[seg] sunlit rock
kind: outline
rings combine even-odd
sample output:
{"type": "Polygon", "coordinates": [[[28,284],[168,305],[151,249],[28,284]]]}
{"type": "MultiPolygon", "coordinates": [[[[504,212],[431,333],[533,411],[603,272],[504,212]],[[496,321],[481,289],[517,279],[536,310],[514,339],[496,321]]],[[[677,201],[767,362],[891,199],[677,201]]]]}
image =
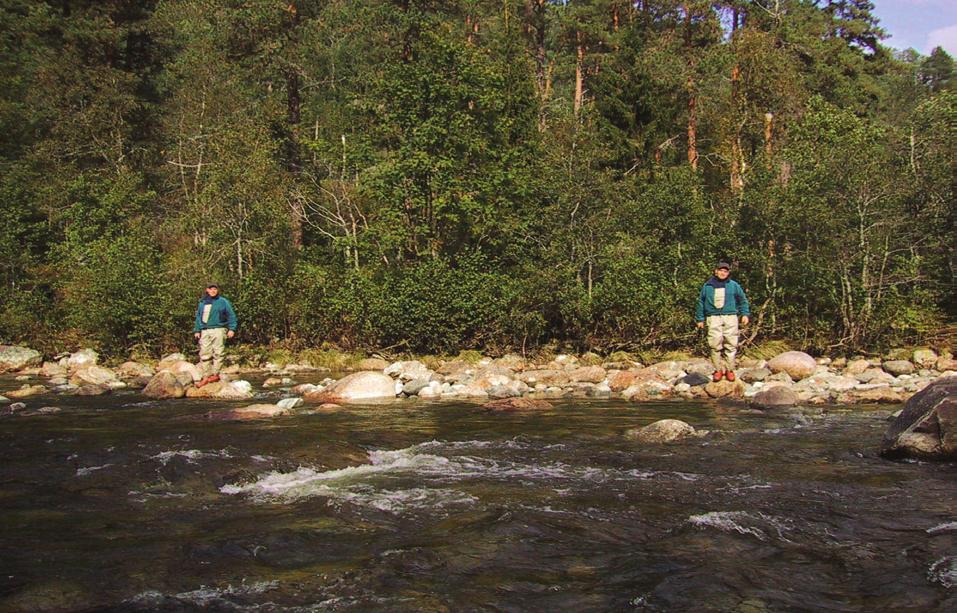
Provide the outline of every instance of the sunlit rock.
{"type": "Polygon", "coordinates": [[[42,359],[42,354],[35,350],[24,347],[5,345],[0,345],[0,373],[22,369],[31,366],[40,366],[42,359]]]}
{"type": "Polygon", "coordinates": [[[625,436],[630,439],[645,443],[660,443],[669,442],[695,435],[695,429],[689,424],[680,420],[670,419],[664,419],[653,423],[641,428],[631,429],[625,432],[625,436]]]}
{"type": "Polygon", "coordinates": [[[811,375],[817,370],[818,365],[814,358],[808,354],[800,351],[787,351],[776,356],[768,363],[768,367],[773,373],[786,372],[793,379],[797,380],[802,379],[811,375]]]}
{"type": "Polygon", "coordinates": [[[885,433],[881,446],[881,454],[886,457],[898,457],[911,456],[925,459],[942,460],[957,460],[957,377],[945,377],[937,380],[909,400],[902,412],[885,433]]]}

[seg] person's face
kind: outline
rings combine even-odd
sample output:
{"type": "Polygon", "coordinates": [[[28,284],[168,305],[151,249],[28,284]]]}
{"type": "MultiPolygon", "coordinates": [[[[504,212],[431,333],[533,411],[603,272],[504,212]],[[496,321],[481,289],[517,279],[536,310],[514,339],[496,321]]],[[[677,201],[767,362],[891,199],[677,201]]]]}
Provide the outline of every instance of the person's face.
{"type": "Polygon", "coordinates": [[[209,296],[213,298],[217,297],[218,293],[219,293],[219,289],[215,287],[209,287],[205,289],[207,290],[206,291],[209,296]]]}
{"type": "Polygon", "coordinates": [[[723,268],[715,269],[714,273],[717,278],[721,280],[725,280],[729,277],[730,273],[729,269],[723,268]]]}

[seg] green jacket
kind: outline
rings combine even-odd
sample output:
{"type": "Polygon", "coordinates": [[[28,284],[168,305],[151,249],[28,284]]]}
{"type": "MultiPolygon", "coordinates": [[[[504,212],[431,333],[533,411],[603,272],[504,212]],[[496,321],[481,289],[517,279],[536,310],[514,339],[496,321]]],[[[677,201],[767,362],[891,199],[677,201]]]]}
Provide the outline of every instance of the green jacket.
{"type": "Polygon", "coordinates": [[[738,283],[730,279],[722,281],[713,276],[702,288],[697,303],[695,318],[697,322],[703,322],[707,317],[715,315],[729,315],[750,316],[750,306],[744,291],[738,283]]]}
{"type": "Polygon", "coordinates": [[[199,332],[206,329],[221,328],[227,328],[232,331],[236,330],[238,323],[235,312],[231,304],[227,299],[220,295],[215,298],[205,295],[199,302],[195,315],[194,332],[199,332]]]}

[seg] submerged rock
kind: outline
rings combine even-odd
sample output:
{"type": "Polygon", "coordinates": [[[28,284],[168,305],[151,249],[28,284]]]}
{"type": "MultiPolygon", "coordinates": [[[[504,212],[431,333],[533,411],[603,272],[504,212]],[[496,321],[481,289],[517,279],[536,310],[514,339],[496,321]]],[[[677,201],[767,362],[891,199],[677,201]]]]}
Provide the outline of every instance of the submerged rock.
{"type": "Polygon", "coordinates": [[[881,445],[881,456],[892,458],[910,456],[924,459],[939,460],[957,460],[957,376],[938,379],[908,401],[903,411],[885,433],[881,445]]]}
{"type": "Polygon", "coordinates": [[[625,436],[630,439],[645,443],[661,443],[674,441],[686,437],[695,435],[696,431],[691,425],[681,420],[669,419],[663,419],[655,422],[647,426],[626,431],[625,436]]]}
{"type": "Polygon", "coordinates": [[[40,366],[42,359],[42,354],[35,350],[25,347],[5,345],[0,345],[0,373],[17,370],[32,366],[40,366]]]}
{"type": "Polygon", "coordinates": [[[46,387],[42,385],[33,385],[35,386],[25,385],[18,389],[9,391],[5,394],[10,398],[21,399],[46,393],[48,391],[46,387]]]}
{"type": "Polygon", "coordinates": [[[495,400],[482,405],[483,408],[489,411],[500,412],[510,412],[528,410],[547,410],[553,408],[552,404],[545,400],[525,398],[509,398],[505,399],[495,400]]]}

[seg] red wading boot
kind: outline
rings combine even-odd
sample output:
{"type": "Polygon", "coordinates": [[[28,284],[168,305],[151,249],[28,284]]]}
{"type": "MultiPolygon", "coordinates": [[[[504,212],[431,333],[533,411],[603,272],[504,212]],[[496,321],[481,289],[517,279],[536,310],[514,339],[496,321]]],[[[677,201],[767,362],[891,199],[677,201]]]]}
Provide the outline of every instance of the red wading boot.
{"type": "Polygon", "coordinates": [[[213,375],[203,378],[202,380],[195,384],[195,388],[200,388],[208,384],[220,381],[219,375],[213,375]]]}
{"type": "Polygon", "coordinates": [[[724,371],[720,370],[716,370],[713,374],[712,378],[714,382],[720,382],[724,376],[725,375],[724,371]]]}
{"type": "Polygon", "coordinates": [[[730,370],[726,372],[726,377],[727,381],[731,382],[735,382],[736,377],[735,373],[730,370]]]}

